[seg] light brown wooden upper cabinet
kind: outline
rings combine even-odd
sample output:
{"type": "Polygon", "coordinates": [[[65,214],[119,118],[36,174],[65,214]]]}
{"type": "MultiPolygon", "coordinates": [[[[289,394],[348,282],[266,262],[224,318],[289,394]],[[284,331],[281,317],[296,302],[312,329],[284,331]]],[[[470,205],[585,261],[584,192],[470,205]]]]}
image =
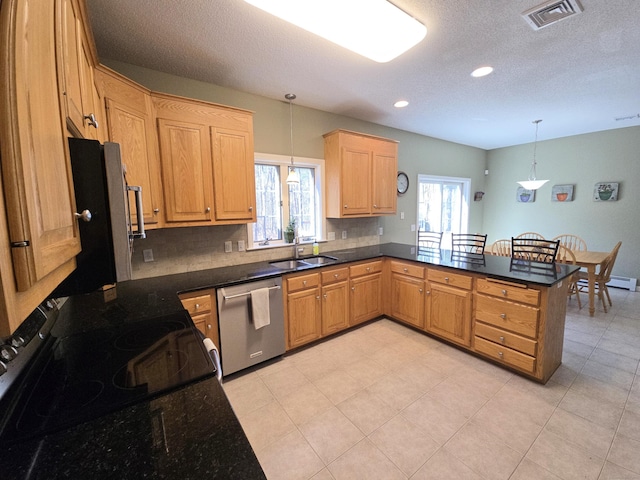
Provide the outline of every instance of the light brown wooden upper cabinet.
{"type": "Polygon", "coordinates": [[[102,127],[99,106],[94,104],[95,94],[95,87],[93,73],[93,67],[95,63],[95,57],[91,49],[91,43],[86,32],[83,12],[79,3],[75,0],[56,0],[56,27],[58,34],[58,53],[59,87],[61,91],[62,104],[67,120],[67,128],[71,135],[84,138],[99,139],[97,128],[102,127]]]}
{"type": "Polygon", "coordinates": [[[119,143],[123,163],[126,168],[127,184],[142,186],[144,224],[151,228],[161,226],[163,220],[161,176],[156,135],[150,91],[104,66],[99,66],[95,71],[96,82],[106,102],[108,140],[119,143]]]}
{"type": "Polygon", "coordinates": [[[4,202],[0,201],[0,214],[3,218],[0,230],[0,276],[0,335],[14,328],[75,268],[75,257],[81,248],[75,212],[75,198],[63,117],[57,88],[55,10],[55,3],[45,0],[3,0],[0,5],[0,132],[1,170],[4,202]]]}
{"type": "Polygon", "coordinates": [[[156,116],[162,169],[163,190],[166,214],[166,226],[248,223],[255,221],[255,179],[253,153],[253,122],[252,113],[248,111],[154,92],[152,98],[156,116]]]}
{"type": "Polygon", "coordinates": [[[344,130],[335,130],[324,135],[325,144],[327,218],[361,217],[396,214],[397,141],[344,130]]]}

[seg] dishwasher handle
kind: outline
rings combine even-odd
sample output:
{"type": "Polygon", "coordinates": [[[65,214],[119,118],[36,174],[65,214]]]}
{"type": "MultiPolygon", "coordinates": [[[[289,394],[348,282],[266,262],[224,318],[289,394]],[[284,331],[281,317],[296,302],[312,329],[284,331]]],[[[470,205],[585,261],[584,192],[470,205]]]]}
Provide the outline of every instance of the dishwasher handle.
{"type": "MultiPolygon", "coordinates": [[[[230,295],[225,295],[224,292],[224,288],[222,288],[223,296],[223,300],[228,300],[251,295],[251,291],[243,292],[238,294],[230,295]]],[[[270,290],[275,290],[280,289],[282,288],[278,285],[274,285],[276,286],[266,287],[270,290]]]]}
{"type": "Polygon", "coordinates": [[[203,340],[204,345],[206,349],[209,353],[213,359],[215,365],[216,371],[216,376],[219,382],[222,380],[222,372],[219,352],[217,348],[211,339],[205,337],[203,340]]]}

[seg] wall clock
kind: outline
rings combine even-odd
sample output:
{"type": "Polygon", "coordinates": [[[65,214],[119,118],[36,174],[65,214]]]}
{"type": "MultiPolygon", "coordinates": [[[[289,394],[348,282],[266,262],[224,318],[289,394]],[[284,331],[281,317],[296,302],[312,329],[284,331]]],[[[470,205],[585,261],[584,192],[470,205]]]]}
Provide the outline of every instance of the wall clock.
{"type": "Polygon", "coordinates": [[[407,174],[401,171],[400,170],[397,174],[397,194],[399,195],[403,195],[408,191],[409,185],[409,180],[407,174]]]}

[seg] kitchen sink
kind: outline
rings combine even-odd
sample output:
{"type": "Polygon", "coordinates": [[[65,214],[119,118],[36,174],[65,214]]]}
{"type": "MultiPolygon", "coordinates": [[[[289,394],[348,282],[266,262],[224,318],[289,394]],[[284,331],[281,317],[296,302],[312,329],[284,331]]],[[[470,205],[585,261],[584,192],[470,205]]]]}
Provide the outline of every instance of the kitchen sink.
{"type": "Polygon", "coordinates": [[[302,262],[309,264],[316,265],[320,265],[333,263],[338,260],[336,259],[338,258],[327,256],[313,256],[315,257],[310,257],[301,259],[302,262]]]}
{"type": "Polygon", "coordinates": [[[330,256],[312,256],[314,257],[309,257],[297,259],[290,259],[270,262],[270,265],[276,268],[288,270],[296,269],[302,267],[307,267],[311,265],[322,265],[334,263],[338,259],[330,256]]]}
{"type": "Polygon", "coordinates": [[[308,265],[300,260],[283,260],[279,261],[270,262],[270,265],[276,268],[283,269],[294,269],[308,265]]]}

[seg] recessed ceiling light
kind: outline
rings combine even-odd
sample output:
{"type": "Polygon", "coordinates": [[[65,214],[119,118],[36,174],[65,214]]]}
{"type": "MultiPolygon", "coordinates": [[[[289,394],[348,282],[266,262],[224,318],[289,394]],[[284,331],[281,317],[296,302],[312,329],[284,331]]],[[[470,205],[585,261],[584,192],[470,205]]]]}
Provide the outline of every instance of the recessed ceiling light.
{"type": "Polygon", "coordinates": [[[403,108],[407,106],[408,106],[409,102],[405,100],[401,100],[394,103],[394,107],[399,108],[403,108]]]}
{"type": "Polygon", "coordinates": [[[263,0],[244,0],[247,2],[269,13],[352,51],[380,63],[388,62],[413,47],[425,37],[427,30],[424,25],[391,3],[386,0],[263,0]]]}
{"type": "Polygon", "coordinates": [[[489,66],[484,66],[476,69],[471,73],[471,76],[476,78],[481,77],[488,75],[494,71],[493,67],[489,66]]]}

